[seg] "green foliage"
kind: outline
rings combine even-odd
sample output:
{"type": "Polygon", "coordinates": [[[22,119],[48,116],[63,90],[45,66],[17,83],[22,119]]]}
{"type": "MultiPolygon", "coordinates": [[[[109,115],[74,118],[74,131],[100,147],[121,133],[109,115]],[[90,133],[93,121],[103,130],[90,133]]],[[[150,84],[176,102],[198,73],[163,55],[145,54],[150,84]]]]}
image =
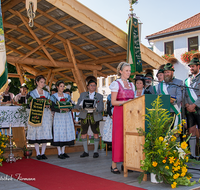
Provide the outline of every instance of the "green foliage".
{"type": "MultiPolygon", "coordinates": [[[[16,95],[17,94],[18,94],[20,90],[19,89],[20,85],[21,86],[19,79],[20,78],[10,78],[11,80],[10,85],[9,83],[10,87],[9,92],[10,92],[16,95]]],[[[8,63],[8,73],[17,73],[15,66],[12,65],[8,63]]]]}
{"type": "Polygon", "coordinates": [[[3,155],[5,151],[6,146],[9,142],[8,136],[5,135],[0,133],[0,166],[2,166],[2,162],[4,159],[3,155]]]}
{"type": "MultiPolygon", "coordinates": [[[[148,172],[156,174],[156,179],[159,181],[163,181],[167,183],[171,184],[172,188],[174,188],[178,185],[192,185],[191,181],[190,183],[191,174],[187,172],[187,165],[185,164],[189,159],[187,155],[190,153],[187,147],[187,143],[186,143],[188,139],[180,144],[177,140],[177,136],[181,133],[182,129],[182,125],[179,125],[171,129],[171,123],[173,118],[171,117],[169,112],[165,109],[162,109],[162,106],[160,96],[152,103],[152,109],[147,109],[146,120],[148,121],[148,125],[149,131],[146,135],[144,147],[143,151],[145,154],[145,159],[141,161],[141,169],[144,171],[139,178],[140,183],[145,172],[148,172]]],[[[138,130],[140,134],[141,134],[141,130],[138,130]]],[[[183,125],[185,121],[182,121],[183,125]]]]}
{"type": "Polygon", "coordinates": [[[64,86],[70,85],[71,85],[70,91],[71,90],[73,92],[77,90],[78,87],[76,85],[75,87],[73,82],[69,82],[64,84],[66,85],[64,86]]]}

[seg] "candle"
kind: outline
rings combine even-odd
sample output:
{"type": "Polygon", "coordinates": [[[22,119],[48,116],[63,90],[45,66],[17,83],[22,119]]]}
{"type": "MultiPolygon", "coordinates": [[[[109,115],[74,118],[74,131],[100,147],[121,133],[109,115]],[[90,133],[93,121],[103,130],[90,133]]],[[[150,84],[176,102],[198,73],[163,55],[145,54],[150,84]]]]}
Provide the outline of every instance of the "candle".
{"type": "Polygon", "coordinates": [[[9,131],[11,137],[11,123],[9,126],[9,131]]]}

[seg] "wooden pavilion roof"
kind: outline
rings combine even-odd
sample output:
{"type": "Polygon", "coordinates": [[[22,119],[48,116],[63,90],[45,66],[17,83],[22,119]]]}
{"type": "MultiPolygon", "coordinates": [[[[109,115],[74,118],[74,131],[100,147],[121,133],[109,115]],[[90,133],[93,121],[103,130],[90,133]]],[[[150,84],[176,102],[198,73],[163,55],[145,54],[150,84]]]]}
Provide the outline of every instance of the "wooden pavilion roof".
{"type": "MultiPolygon", "coordinates": [[[[19,78],[21,77],[23,72],[26,71],[34,75],[34,76],[42,74],[47,77],[47,81],[52,83],[54,81],[60,80],[77,82],[76,76],[78,68],[82,80],[89,75],[93,75],[106,77],[109,75],[116,74],[116,68],[119,62],[127,60],[126,59],[127,34],[98,15],[77,1],[75,0],[38,0],[36,17],[34,19],[34,27],[30,28],[28,25],[27,11],[25,7],[25,0],[3,0],[2,5],[3,21],[6,45],[7,61],[16,66],[19,78]]],[[[152,68],[157,68],[165,62],[165,60],[141,44],[141,49],[143,65],[143,69],[152,68]]],[[[19,79],[22,83],[22,78],[19,79]]]]}

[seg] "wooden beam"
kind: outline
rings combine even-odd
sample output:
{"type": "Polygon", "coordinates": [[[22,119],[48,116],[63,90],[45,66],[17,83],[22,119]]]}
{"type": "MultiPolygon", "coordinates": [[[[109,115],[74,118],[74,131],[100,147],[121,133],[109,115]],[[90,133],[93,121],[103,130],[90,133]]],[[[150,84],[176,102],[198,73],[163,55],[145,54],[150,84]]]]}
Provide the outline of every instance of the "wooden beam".
{"type": "MultiPolygon", "coordinates": [[[[11,78],[19,78],[21,76],[19,74],[9,73],[8,72],[8,77],[11,78]]],[[[35,79],[35,76],[31,75],[26,75],[26,77],[31,79],[35,79]]]]}
{"type": "MultiPolygon", "coordinates": [[[[26,44],[11,36],[5,33],[5,35],[4,33],[5,37],[18,44],[19,45],[20,45],[30,50],[31,50],[35,49],[30,46],[26,44]]],[[[41,56],[45,58],[47,58],[47,56],[39,51],[36,52],[36,53],[41,56]]]]}
{"type": "Polygon", "coordinates": [[[21,2],[25,0],[11,0],[11,1],[6,4],[7,5],[2,6],[2,13],[3,13],[10,9],[21,2]]]}
{"type": "Polygon", "coordinates": [[[117,69],[106,63],[101,64],[103,65],[110,69],[116,73],[117,73],[117,69]]]}
{"type": "Polygon", "coordinates": [[[72,78],[68,76],[63,73],[59,72],[56,73],[61,76],[62,76],[62,77],[67,79],[73,82],[74,82],[76,81],[72,78]]]}
{"type": "Polygon", "coordinates": [[[6,44],[5,43],[6,49],[10,49],[10,50],[15,52],[22,56],[23,56],[27,55],[14,48],[9,46],[6,44]]]}
{"type": "Polygon", "coordinates": [[[125,49],[127,48],[127,41],[126,43],[127,34],[123,31],[100,16],[85,6],[80,3],[80,2],[72,0],[45,0],[48,2],[52,4],[70,15],[94,30],[99,32],[101,34],[106,37],[110,40],[117,44],[125,49]]]}
{"type": "Polygon", "coordinates": [[[99,71],[97,71],[97,73],[98,75],[103,77],[106,78],[107,78],[107,75],[99,71]]]}
{"type": "Polygon", "coordinates": [[[55,34],[53,35],[48,39],[44,42],[39,45],[39,46],[28,53],[23,57],[17,60],[17,64],[18,63],[22,61],[29,56],[38,50],[49,41],[57,34],[55,34]]]}
{"type": "Polygon", "coordinates": [[[64,48],[69,62],[72,62],[72,59],[68,48],[66,44],[64,42],[63,44],[64,48]]]}
{"type": "Polygon", "coordinates": [[[67,41],[66,39],[67,43],[71,57],[73,63],[75,74],[76,72],[77,81],[80,89],[79,90],[80,94],[81,93],[86,91],[86,89],[81,78],[81,77],[78,66],[77,65],[75,57],[73,51],[71,44],[71,43],[68,39],[67,41]]]}
{"type": "Polygon", "coordinates": [[[80,91],[82,88],[82,87],[79,82],[77,76],[76,71],[75,73],[75,69],[72,69],[73,76],[75,80],[75,82],[78,88],[79,92],[80,94],[81,92],[80,91]]]}
{"type": "Polygon", "coordinates": [[[21,69],[19,65],[20,64],[16,64],[16,69],[19,76],[20,81],[21,85],[24,83],[23,75],[22,74],[21,69]]]}
{"type": "MultiPolygon", "coordinates": [[[[51,67],[64,68],[62,69],[66,68],[70,68],[68,69],[74,68],[74,65],[72,63],[68,62],[56,61],[57,66],[54,66],[52,62],[48,60],[39,59],[31,58],[27,58],[20,62],[22,64],[35,65],[51,67]]],[[[96,69],[97,70],[101,70],[102,68],[102,66],[100,65],[93,65],[81,64],[77,64],[78,68],[82,70],[92,70],[96,69]]],[[[8,54],[7,59],[8,62],[16,63],[16,57],[14,56],[9,56],[8,54]]]]}
{"type": "Polygon", "coordinates": [[[96,65],[104,63],[116,62],[117,61],[121,62],[121,60],[125,61],[126,59],[126,54],[122,55],[120,55],[113,57],[106,58],[102,58],[98,60],[86,61],[85,63],[84,61],[80,63],[89,64],[96,64],[96,65]]]}
{"type": "MultiPolygon", "coordinates": [[[[33,31],[29,26],[28,24],[20,13],[21,12],[16,11],[16,12],[21,19],[25,25],[26,27],[35,39],[40,46],[42,43],[37,37],[35,33],[33,31]]],[[[41,46],[43,50],[47,56],[51,61],[54,65],[55,67],[57,65],[54,60],[44,46],[41,46]]]]}
{"type": "Polygon", "coordinates": [[[3,27],[7,28],[16,29],[17,29],[17,25],[14,25],[7,22],[3,22],[3,27]]]}
{"type": "Polygon", "coordinates": [[[48,85],[51,75],[52,71],[53,70],[49,69],[48,74],[46,80],[46,85],[48,85]]]}
{"type": "Polygon", "coordinates": [[[86,81],[85,83],[86,76],[84,75],[82,70],[79,70],[80,72],[81,77],[83,82],[82,83],[85,89],[87,90],[86,81]]]}
{"type": "Polygon", "coordinates": [[[95,46],[101,50],[113,56],[115,56],[115,54],[107,49],[108,48],[105,48],[101,46],[97,43],[91,40],[85,36],[78,32],[74,29],[64,24],[48,14],[39,9],[37,9],[37,13],[38,12],[44,16],[50,19],[56,23],[64,28],[65,28],[78,36],[82,39],[86,41],[95,46]]]}
{"type": "Polygon", "coordinates": [[[97,70],[93,70],[93,76],[97,78],[97,70]]]}

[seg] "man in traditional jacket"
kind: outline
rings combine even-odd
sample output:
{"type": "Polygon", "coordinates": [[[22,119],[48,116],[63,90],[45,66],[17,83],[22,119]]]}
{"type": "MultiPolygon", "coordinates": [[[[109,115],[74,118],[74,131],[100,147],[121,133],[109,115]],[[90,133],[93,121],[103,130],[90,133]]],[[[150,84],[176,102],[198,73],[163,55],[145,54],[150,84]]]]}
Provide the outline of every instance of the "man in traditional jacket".
{"type": "Polygon", "coordinates": [[[149,94],[153,94],[154,92],[152,84],[153,82],[153,70],[152,69],[148,69],[144,72],[146,72],[145,77],[146,78],[145,81],[145,90],[149,92],[149,94]]]}
{"type": "Polygon", "coordinates": [[[79,110],[80,110],[79,118],[81,118],[81,136],[83,144],[84,149],[84,153],[81,155],[80,156],[81,158],[89,156],[88,150],[87,139],[87,134],[89,126],[91,126],[91,129],[94,135],[94,151],[93,158],[98,158],[99,156],[98,152],[99,140],[99,121],[103,119],[102,111],[103,112],[104,110],[103,97],[104,96],[96,92],[97,83],[97,79],[96,78],[92,76],[88,76],[86,79],[86,82],[88,90],[87,92],[84,92],[80,94],[80,97],[76,106],[74,107],[79,110]],[[84,100],[88,100],[90,99],[95,100],[95,108],[93,111],[85,109],[83,105],[84,100]]]}
{"type": "Polygon", "coordinates": [[[188,65],[192,74],[189,78],[185,80],[185,83],[186,87],[192,87],[190,88],[186,88],[185,95],[185,102],[186,112],[187,122],[187,126],[189,129],[189,134],[193,134],[192,135],[189,140],[191,154],[190,159],[195,159],[196,155],[195,153],[196,143],[196,126],[198,126],[198,131],[200,134],[200,74],[199,70],[200,66],[200,62],[198,58],[193,58],[189,64],[188,65]]]}
{"type": "Polygon", "coordinates": [[[158,90],[157,94],[168,95],[170,95],[170,112],[172,116],[176,115],[174,126],[176,126],[181,123],[181,107],[182,95],[181,86],[183,85],[183,81],[175,78],[174,75],[174,71],[175,71],[173,66],[171,63],[167,63],[164,67],[164,82],[160,82],[158,86],[158,90]]]}

